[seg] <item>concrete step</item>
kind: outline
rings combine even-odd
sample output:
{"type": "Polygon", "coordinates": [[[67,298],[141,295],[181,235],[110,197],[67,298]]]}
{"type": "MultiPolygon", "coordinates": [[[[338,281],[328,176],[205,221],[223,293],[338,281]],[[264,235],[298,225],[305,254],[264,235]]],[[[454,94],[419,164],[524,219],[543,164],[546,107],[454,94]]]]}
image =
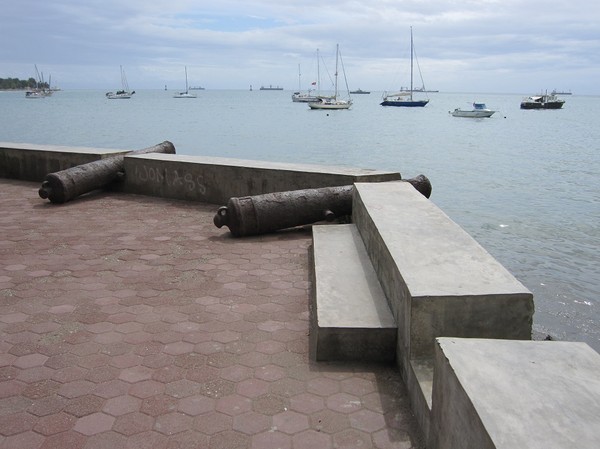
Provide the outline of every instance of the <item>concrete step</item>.
{"type": "Polygon", "coordinates": [[[356,226],[352,224],[343,225],[313,225],[313,301],[311,309],[311,354],[315,360],[352,360],[390,362],[395,360],[397,333],[396,324],[356,226]]]}

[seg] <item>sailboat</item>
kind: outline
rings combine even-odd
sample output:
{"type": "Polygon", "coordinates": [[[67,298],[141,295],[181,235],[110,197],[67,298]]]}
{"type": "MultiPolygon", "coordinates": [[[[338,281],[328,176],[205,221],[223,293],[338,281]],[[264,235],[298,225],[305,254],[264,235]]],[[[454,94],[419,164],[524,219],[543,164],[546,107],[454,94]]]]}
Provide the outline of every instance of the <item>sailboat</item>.
{"type": "Polygon", "coordinates": [[[122,66],[120,66],[121,78],[122,89],[115,92],[108,92],[105,94],[108,99],[127,99],[131,98],[135,91],[130,91],[126,77],[125,72],[122,66]]]}
{"type": "Polygon", "coordinates": [[[35,88],[26,91],[26,98],[44,98],[52,95],[53,91],[50,88],[50,83],[46,84],[43,77],[43,72],[41,76],[36,64],[34,65],[36,73],[37,79],[35,88]]]}
{"type": "MultiPolygon", "coordinates": [[[[348,88],[347,87],[348,96],[347,100],[339,98],[338,85],[338,63],[340,59],[339,48],[339,43],[336,46],[336,58],[335,81],[335,88],[333,96],[318,96],[316,101],[307,103],[311,109],[325,109],[329,110],[342,109],[349,109],[352,104],[348,88]]],[[[345,78],[345,71],[342,61],[342,69],[344,73],[344,80],[345,78]]]]}
{"type": "MultiPolygon", "coordinates": [[[[316,101],[318,100],[318,97],[312,93],[314,90],[309,88],[307,92],[301,92],[301,77],[300,64],[298,64],[298,72],[299,82],[298,87],[299,87],[298,91],[292,94],[292,102],[304,102],[306,103],[316,101]]],[[[314,82],[310,85],[314,86],[317,85],[317,82],[314,82]]],[[[317,51],[317,65],[318,63],[318,49],[317,51]]]]}
{"type": "MultiPolygon", "coordinates": [[[[428,104],[429,100],[419,100],[413,99],[413,92],[416,92],[413,88],[413,69],[414,51],[412,27],[410,28],[411,34],[411,43],[410,50],[411,54],[410,65],[410,89],[392,93],[385,93],[381,105],[384,106],[413,107],[423,107],[428,104]]],[[[425,91],[424,82],[422,91],[425,91]]],[[[420,73],[420,67],[419,69],[419,75],[420,73]]],[[[422,82],[422,75],[421,80],[422,82]]]]}
{"type": "Polygon", "coordinates": [[[172,97],[177,98],[196,98],[196,94],[190,94],[188,91],[188,82],[187,71],[187,67],[185,67],[185,68],[186,90],[183,92],[179,92],[172,97]]]}

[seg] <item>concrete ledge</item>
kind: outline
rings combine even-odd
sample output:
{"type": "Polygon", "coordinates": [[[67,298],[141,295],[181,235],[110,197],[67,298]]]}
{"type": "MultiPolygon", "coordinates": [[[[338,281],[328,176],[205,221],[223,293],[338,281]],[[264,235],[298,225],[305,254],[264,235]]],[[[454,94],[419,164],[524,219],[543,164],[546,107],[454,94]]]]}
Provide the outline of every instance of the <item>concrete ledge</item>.
{"type": "Polygon", "coordinates": [[[436,345],[432,419],[429,449],[512,449],[516,448],[541,449],[567,448],[594,449],[600,447],[600,355],[584,343],[492,340],[452,338],[439,338],[436,345]]]}
{"type": "Polygon", "coordinates": [[[406,359],[433,356],[435,337],[442,336],[530,339],[533,311],[533,295],[470,236],[430,201],[417,192],[409,183],[399,182],[383,183],[357,183],[353,206],[353,220],[357,225],[390,304],[400,331],[399,342],[406,359]]]}
{"type": "Polygon", "coordinates": [[[313,282],[313,302],[311,310],[311,354],[315,360],[361,360],[387,362],[394,362],[396,342],[396,326],[384,295],[356,227],[350,223],[349,225],[321,225],[313,226],[313,253],[314,259],[313,282]]]}
{"type": "Polygon", "coordinates": [[[291,164],[211,157],[177,155],[148,154],[125,157],[125,167],[126,177],[121,189],[127,192],[162,197],[221,204],[225,204],[229,198],[300,189],[350,185],[356,182],[380,182],[400,179],[400,173],[361,169],[299,164],[291,164]]]}
{"type": "Polygon", "coordinates": [[[47,174],[90,162],[114,155],[125,153],[130,150],[123,150],[47,145],[41,145],[21,143],[0,142],[0,177],[4,178],[17,179],[36,182],[41,182],[47,174]]]}

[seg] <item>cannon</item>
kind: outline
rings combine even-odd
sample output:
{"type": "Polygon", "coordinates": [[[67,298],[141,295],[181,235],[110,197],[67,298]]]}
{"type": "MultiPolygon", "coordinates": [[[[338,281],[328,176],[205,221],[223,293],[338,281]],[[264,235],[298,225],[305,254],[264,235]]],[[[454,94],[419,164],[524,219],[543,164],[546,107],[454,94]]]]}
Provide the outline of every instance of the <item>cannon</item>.
{"type": "MultiPolygon", "coordinates": [[[[321,221],[332,221],[352,214],[353,185],[347,186],[329,187],[278,192],[252,196],[230,198],[226,206],[219,207],[213,220],[216,227],[227,226],[234,237],[257,235],[272,232],[283,229],[315,223],[321,221]]],[[[431,192],[431,184],[424,174],[404,181],[411,183],[420,193],[429,198],[431,192]]]]}
{"type": "MultiPolygon", "coordinates": [[[[120,154],[70,168],[57,172],[47,174],[38,192],[41,198],[48,199],[53,203],[65,203],[85,193],[108,186],[115,181],[121,179],[125,176],[124,169],[124,155],[120,154]]],[[[175,154],[175,147],[171,142],[165,141],[154,146],[139,150],[132,151],[125,154],[163,153],[175,154]]]]}

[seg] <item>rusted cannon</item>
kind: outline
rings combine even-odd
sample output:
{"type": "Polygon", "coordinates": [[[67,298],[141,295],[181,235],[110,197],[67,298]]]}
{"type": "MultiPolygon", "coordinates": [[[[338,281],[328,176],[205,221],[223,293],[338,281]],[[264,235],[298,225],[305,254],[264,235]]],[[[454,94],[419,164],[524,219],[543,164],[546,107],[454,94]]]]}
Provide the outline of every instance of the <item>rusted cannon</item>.
{"type": "MultiPolygon", "coordinates": [[[[47,174],[38,192],[41,198],[48,199],[53,203],[64,203],[90,191],[106,187],[115,181],[124,177],[124,153],[77,166],[54,173],[47,174]]],[[[154,146],[125,153],[129,154],[164,153],[175,154],[175,147],[171,142],[166,141],[154,146]]]]}
{"type": "MultiPolygon", "coordinates": [[[[332,221],[337,218],[351,215],[352,207],[353,185],[348,186],[330,187],[279,192],[251,196],[230,198],[226,206],[220,207],[214,217],[214,224],[219,228],[226,225],[234,237],[248,236],[262,234],[293,227],[324,221],[332,221]]],[[[431,184],[423,174],[408,180],[419,192],[428,198],[431,192],[431,184]]]]}

